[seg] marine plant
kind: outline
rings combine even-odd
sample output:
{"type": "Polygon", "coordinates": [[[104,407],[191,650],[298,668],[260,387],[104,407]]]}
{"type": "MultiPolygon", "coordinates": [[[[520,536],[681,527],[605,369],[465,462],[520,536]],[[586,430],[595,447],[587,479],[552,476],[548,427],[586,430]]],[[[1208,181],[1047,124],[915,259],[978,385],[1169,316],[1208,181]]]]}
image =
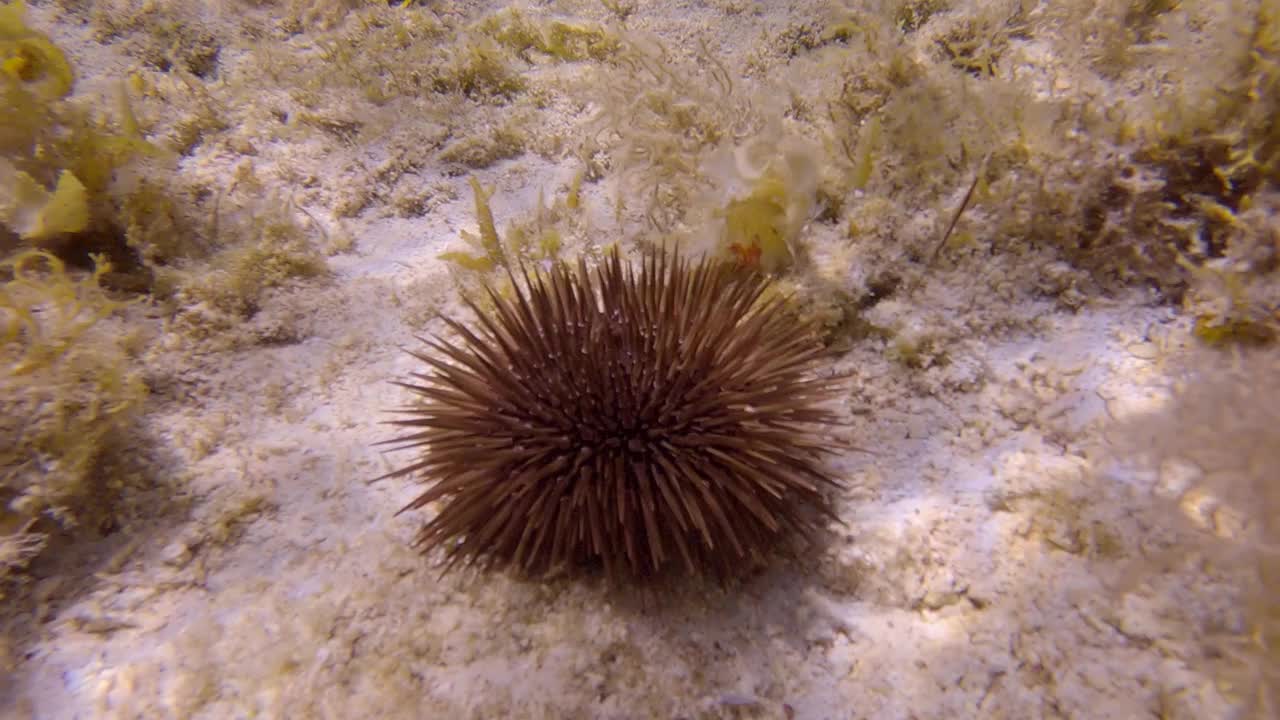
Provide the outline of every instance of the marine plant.
{"type": "Polygon", "coordinates": [[[1212,674],[1216,690],[1236,707],[1228,717],[1271,718],[1280,711],[1280,487],[1273,470],[1280,459],[1280,365],[1273,350],[1236,348],[1230,361],[1222,362],[1219,352],[1201,350],[1171,385],[1167,403],[1154,413],[1134,417],[1116,429],[1115,459],[1150,472],[1154,502],[1144,513],[1151,525],[1170,533],[1165,550],[1152,554],[1131,568],[1117,590],[1125,592],[1167,573],[1193,572],[1193,583],[1203,587],[1207,577],[1229,580],[1220,592],[1232,592],[1235,616],[1229,623],[1184,615],[1196,636],[1185,661],[1212,674]]]}
{"type": "Polygon", "coordinates": [[[694,200],[710,184],[702,169],[715,152],[757,134],[762,121],[723,63],[705,46],[699,48],[695,65],[650,37],[628,36],[607,68],[599,69],[591,85],[590,101],[599,109],[587,126],[588,140],[580,151],[586,159],[604,150],[615,179],[618,215],[627,210],[641,211],[651,228],[667,233],[679,227],[696,204],[694,200]]]}
{"type": "Polygon", "coordinates": [[[512,268],[513,264],[527,260],[551,260],[557,258],[562,245],[562,224],[570,224],[580,213],[580,188],[582,177],[580,173],[573,180],[565,197],[556,197],[549,206],[540,192],[535,215],[522,223],[508,226],[504,237],[499,235],[490,202],[494,190],[486,190],[475,177],[469,179],[473,194],[478,235],[465,231],[461,233],[462,239],[480,252],[476,254],[454,250],[441,253],[439,257],[461,269],[484,275],[499,267],[512,268]]]}
{"type": "Polygon", "coordinates": [[[28,250],[0,263],[0,579],[39,552],[53,531],[111,514],[110,503],[102,502],[107,483],[99,483],[95,473],[112,441],[130,425],[147,393],[140,374],[128,356],[129,337],[111,320],[126,304],[110,298],[101,287],[102,277],[111,271],[107,261],[98,256],[92,274],[76,280],[57,257],[45,251],[28,250]]]}

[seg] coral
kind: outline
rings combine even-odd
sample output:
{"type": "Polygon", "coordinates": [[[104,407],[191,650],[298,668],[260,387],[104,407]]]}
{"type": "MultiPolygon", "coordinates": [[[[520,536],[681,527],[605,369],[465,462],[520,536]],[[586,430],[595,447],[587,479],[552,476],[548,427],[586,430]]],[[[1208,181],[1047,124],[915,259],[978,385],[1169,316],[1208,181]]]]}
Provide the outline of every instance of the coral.
{"type": "Polygon", "coordinates": [[[602,566],[614,581],[682,573],[734,577],[819,529],[838,481],[822,460],[832,447],[819,433],[836,419],[821,403],[838,381],[812,373],[824,350],[811,323],[799,321],[782,298],[761,299],[770,284],[764,277],[709,258],[692,263],[658,249],[647,250],[639,270],[628,266],[615,246],[598,268],[557,263],[548,271],[525,274],[508,298],[488,287],[491,312],[467,301],[480,318],[473,329],[448,319],[463,341],[429,340],[429,351],[412,354],[432,370],[403,384],[417,399],[395,422],[406,433],[388,442],[400,449],[423,449],[421,457],[385,477],[425,475],[430,485],[405,511],[443,502],[417,536],[421,547],[444,549],[450,562],[509,567],[531,576],[582,566],[602,566]]]}

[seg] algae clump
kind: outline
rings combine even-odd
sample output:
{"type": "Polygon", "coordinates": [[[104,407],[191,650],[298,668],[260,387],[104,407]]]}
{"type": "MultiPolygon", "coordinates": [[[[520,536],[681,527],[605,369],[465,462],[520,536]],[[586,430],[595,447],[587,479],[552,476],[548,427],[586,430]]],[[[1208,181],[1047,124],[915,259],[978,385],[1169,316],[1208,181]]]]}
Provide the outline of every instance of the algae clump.
{"type": "Polygon", "coordinates": [[[20,83],[43,99],[50,100],[63,97],[69,93],[74,82],[74,75],[65,54],[44,35],[26,26],[25,21],[25,3],[21,0],[0,6],[0,73],[8,83],[20,83]]]}
{"type": "Polygon", "coordinates": [[[47,251],[28,250],[0,264],[0,404],[0,579],[38,552],[50,534],[108,513],[109,503],[100,502],[102,493],[113,491],[107,479],[94,477],[102,455],[130,422],[147,391],[128,356],[128,337],[109,320],[127,304],[108,297],[101,287],[101,278],[110,271],[110,264],[99,255],[92,273],[77,280],[69,275],[62,261],[47,251]]]}

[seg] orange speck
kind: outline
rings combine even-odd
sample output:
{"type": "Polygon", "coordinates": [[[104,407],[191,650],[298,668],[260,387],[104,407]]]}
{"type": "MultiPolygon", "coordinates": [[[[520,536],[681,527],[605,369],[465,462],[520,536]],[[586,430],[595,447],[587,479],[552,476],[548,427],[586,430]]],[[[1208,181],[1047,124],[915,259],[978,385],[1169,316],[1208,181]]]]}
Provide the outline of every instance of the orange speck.
{"type": "Polygon", "coordinates": [[[729,249],[737,256],[739,267],[759,268],[762,249],[758,242],[754,242],[748,247],[744,247],[737,242],[730,244],[729,249]]]}

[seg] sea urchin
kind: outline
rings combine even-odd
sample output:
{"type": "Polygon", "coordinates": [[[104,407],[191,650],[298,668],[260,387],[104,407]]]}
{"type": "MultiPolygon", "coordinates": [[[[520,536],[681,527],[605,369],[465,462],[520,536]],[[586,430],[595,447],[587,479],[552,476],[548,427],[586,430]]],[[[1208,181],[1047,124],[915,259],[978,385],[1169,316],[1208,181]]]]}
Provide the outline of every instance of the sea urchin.
{"type": "Polygon", "coordinates": [[[430,487],[401,512],[442,500],[437,514],[420,531],[416,542],[426,548],[443,547],[450,561],[511,568],[530,577],[558,568],[602,565],[610,577],[644,578],[672,570],[723,577],[737,574],[793,539],[810,537],[830,510],[830,491],[840,486],[823,462],[830,447],[816,434],[836,419],[822,404],[834,381],[814,375],[815,363],[826,353],[812,325],[801,320],[780,296],[766,297],[768,278],[719,260],[690,261],[659,250],[648,250],[636,269],[614,250],[598,266],[560,264],[514,277],[509,294],[485,288],[491,309],[465,299],[479,321],[473,328],[444,317],[461,341],[424,340],[434,353],[412,353],[432,370],[401,384],[419,398],[394,424],[409,430],[386,444],[423,450],[419,460],[386,476],[423,474],[430,487]]]}

